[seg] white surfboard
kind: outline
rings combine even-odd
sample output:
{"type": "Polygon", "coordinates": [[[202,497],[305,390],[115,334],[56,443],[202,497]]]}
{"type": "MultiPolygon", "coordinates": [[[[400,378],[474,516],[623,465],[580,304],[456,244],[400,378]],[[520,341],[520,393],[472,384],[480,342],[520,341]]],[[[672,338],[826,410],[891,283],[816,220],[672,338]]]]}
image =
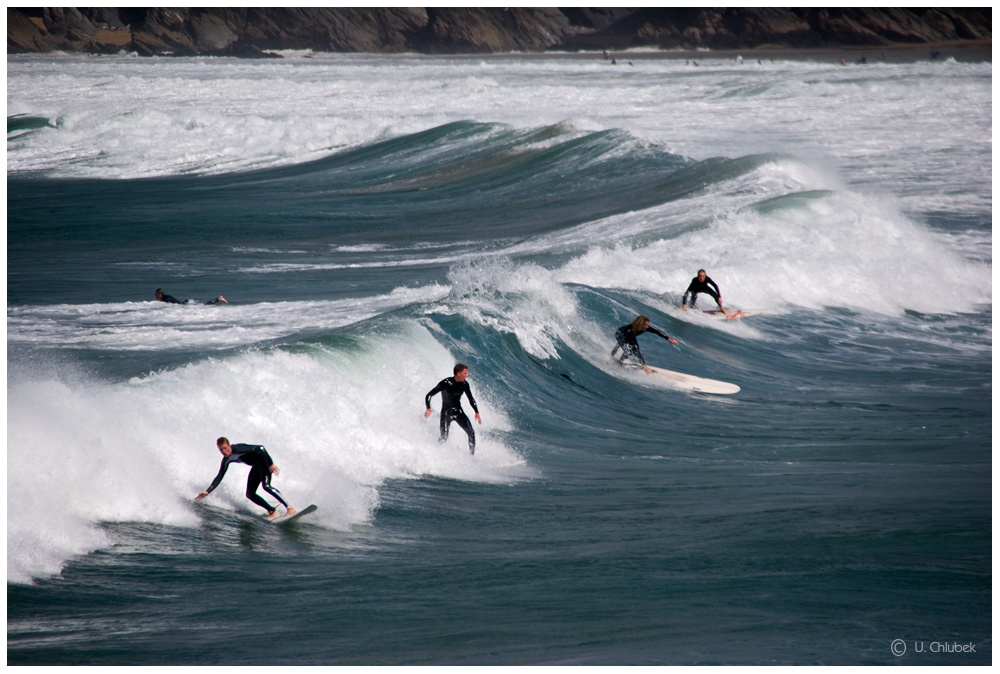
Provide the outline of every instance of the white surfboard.
{"type": "Polygon", "coordinates": [[[271,523],[279,525],[285,525],[295,521],[299,518],[315,511],[319,508],[315,505],[310,505],[305,508],[292,514],[293,515],[280,517],[270,520],[264,519],[271,523]]]}
{"type": "Polygon", "coordinates": [[[724,394],[735,394],[741,390],[739,386],[726,382],[702,378],[651,366],[652,375],[669,383],[674,387],[703,393],[724,394]]]}

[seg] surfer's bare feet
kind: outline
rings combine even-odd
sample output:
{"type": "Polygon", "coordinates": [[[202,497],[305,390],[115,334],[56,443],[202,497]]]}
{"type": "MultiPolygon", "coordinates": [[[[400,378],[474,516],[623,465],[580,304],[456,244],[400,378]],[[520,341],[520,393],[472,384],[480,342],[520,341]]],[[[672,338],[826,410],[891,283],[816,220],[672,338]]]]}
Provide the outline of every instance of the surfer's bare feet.
{"type": "Polygon", "coordinates": [[[283,516],[287,517],[292,515],[296,513],[296,509],[290,506],[286,509],[285,515],[283,516]]]}
{"type": "Polygon", "coordinates": [[[277,510],[274,510],[270,511],[267,517],[268,520],[272,520],[276,519],[280,516],[277,510]]]}

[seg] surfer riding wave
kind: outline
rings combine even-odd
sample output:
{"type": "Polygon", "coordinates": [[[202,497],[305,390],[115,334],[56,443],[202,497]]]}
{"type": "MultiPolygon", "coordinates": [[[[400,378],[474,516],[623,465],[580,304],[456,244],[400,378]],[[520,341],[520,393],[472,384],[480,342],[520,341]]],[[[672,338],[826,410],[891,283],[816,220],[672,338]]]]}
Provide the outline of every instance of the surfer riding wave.
{"type": "Polygon", "coordinates": [[[618,360],[618,365],[624,365],[625,358],[632,358],[640,362],[646,374],[652,374],[651,369],[646,364],[638,345],[637,336],[645,332],[650,332],[660,336],[675,345],[679,345],[677,341],[658,329],[651,326],[649,318],[644,315],[639,315],[629,324],[618,328],[616,335],[617,345],[613,348],[608,363],[613,362],[617,351],[621,347],[622,353],[618,360]]]}

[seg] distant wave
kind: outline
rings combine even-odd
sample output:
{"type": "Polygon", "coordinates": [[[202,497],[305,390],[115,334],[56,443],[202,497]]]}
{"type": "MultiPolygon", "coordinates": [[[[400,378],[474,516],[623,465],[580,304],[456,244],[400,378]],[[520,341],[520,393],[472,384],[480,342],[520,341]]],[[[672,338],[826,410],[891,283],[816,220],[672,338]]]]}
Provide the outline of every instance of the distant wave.
{"type": "Polygon", "coordinates": [[[285,338],[291,335],[329,331],[416,303],[438,300],[449,292],[441,285],[417,288],[398,288],[389,294],[358,299],[328,301],[264,303],[241,306],[172,305],[154,301],[80,305],[56,305],[8,308],[8,345],[16,346],[81,348],[114,351],[225,350],[285,338]]]}
{"type": "Polygon", "coordinates": [[[221,175],[115,180],[47,179],[34,175],[9,175],[10,211],[16,213],[41,199],[53,206],[45,219],[30,223],[25,235],[38,236],[94,206],[93,226],[127,238],[136,212],[143,213],[146,224],[195,237],[204,236],[206,224],[214,231],[229,228],[266,230],[277,226],[287,233],[337,234],[339,245],[365,245],[382,242],[453,240],[464,232],[471,238],[532,235],[684,199],[745,175],[775,159],[767,155],[694,161],[640,140],[622,130],[581,132],[566,124],[526,130],[466,120],[338,152],[325,158],[294,165],[221,175]]]}

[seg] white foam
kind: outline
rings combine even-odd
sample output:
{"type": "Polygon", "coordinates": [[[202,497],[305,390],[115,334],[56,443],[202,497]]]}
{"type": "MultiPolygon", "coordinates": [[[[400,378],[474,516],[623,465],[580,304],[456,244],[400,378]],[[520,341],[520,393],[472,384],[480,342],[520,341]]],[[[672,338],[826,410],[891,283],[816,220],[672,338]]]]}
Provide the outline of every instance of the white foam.
{"type": "MultiPolygon", "coordinates": [[[[435,475],[474,481],[510,481],[512,472],[495,466],[521,459],[492,433],[511,428],[502,411],[492,404],[489,388],[469,376],[485,423],[477,429],[477,456],[468,455],[464,434],[457,430],[444,446],[437,443],[437,416],[424,420],[423,395],[450,372],[455,360],[424,327],[410,321],[385,324],[378,333],[358,335],[357,349],[349,352],[318,348],[311,353],[257,352],[202,362],[120,383],[103,383],[62,373],[58,378],[35,372],[8,383],[8,579],[17,583],[56,572],[68,557],[109,544],[100,522],[136,521],[198,527],[199,519],[187,503],[213,480],[221,458],[214,446],[216,437],[226,435],[231,441],[265,445],[282,472],[274,483],[293,506],[320,505],[314,521],[340,530],[368,520],[379,502],[379,491],[386,480],[435,475]]],[[[221,486],[209,497],[216,506],[254,511],[243,496],[246,469],[234,465],[221,486]]]]}
{"type": "Polygon", "coordinates": [[[677,303],[698,269],[705,268],[718,284],[727,306],[781,312],[794,308],[847,307],[897,316],[907,309],[928,313],[971,311],[978,304],[992,302],[991,265],[969,260],[951,238],[933,232],[904,215],[898,202],[885,195],[862,195],[843,186],[825,195],[814,192],[838,187],[826,173],[790,160],[766,164],[746,178],[748,190],[729,189],[726,197],[715,193],[684,202],[686,215],[705,224],[692,229],[679,219],[675,204],[586,225],[578,231],[560,233],[551,242],[557,250],[569,239],[593,241],[615,228],[624,233],[615,245],[593,244],[555,273],[558,280],[599,287],[628,289],[671,298],[677,303]],[[790,194],[813,191],[797,202],[757,209],[751,206],[756,194],[790,194]]]}
{"type": "Polygon", "coordinates": [[[330,301],[269,302],[246,305],[176,305],[153,301],[109,304],[31,306],[10,308],[7,314],[8,344],[20,345],[71,346],[103,350],[136,351],[182,349],[226,349],[278,339],[306,331],[311,332],[340,328],[418,302],[433,301],[448,294],[448,288],[436,285],[415,288],[398,288],[386,295],[330,301]]]}
{"type": "MultiPolygon", "coordinates": [[[[8,308],[8,344],[78,345],[100,350],[224,349],[348,326],[414,302],[514,336],[529,354],[555,358],[562,343],[592,359],[605,358],[612,337],[583,317],[570,283],[628,291],[669,311],[700,266],[720,283],[727,304],[774,311],[842,305],[895,317],[903,310],[958,312],[991,300],[991,234],[937,235],[907,214],[942,211],[979,217],[990,210],[992,138],[991,64],[910,64],[860,68],[785,62],[763,67],[704,61],[698,70],[670,60],[644,60],[629,69],[578,59],[463,59],[302,54],[286,62],[221,59],[159,59],[9,56],[7,113],[47,116],[58,124],[8,140],[7,171],[51,171],[53,175],[113,178],[219,173],[302,162],[359,144],[463,120],[505,123],[522,130],[573,122],[563,132],[617,129],[692,159],[792,152],[799,159],[774,160],[739,178],[678,201],[521,242],[488,259],[473,260],[460,245],[419,259],[455,263],[447,287],[413,288],[363,300],[179,307],[153,303],[8,308]],[[753,208],[767,198],[808,190],[832,190],[832,194],[777,208],[753,208]],[[553,269],[508,259],[540,252],[569,254],[573,259],[553,269]]],[[[423,420],[423,394],[450,371],[456,357],[433,339],[432,327],[410,322],[357,336],[358,351],[258,351],[211,360],[117,384],[41,372],[8,379],[8,578],[18,582],[57,571],[67,557],[109,544],[98,522],[136,520],[197,527],[187,502],[210,481],[218,466],[215,436],[266,445],[283,470],[277,484],[294,504],[319,503],[318,522],[341,529],[369,519],[385,480],[431,474],[471,480],[508,479],[487,465],[517,459],[498,432],[510,427],[484,381],[471,380],[486,421],[475,460],[467,455],[461,432],[440,448],[434,420],[423,420]]],[[[225,507],[247,508],[235,468],[212,501],[225,507]]],[[[361,246],[333,249],[340,254],[385,253],[391,249],[361,246]]],[[[415,258],[403,256],[358,264],[407,264],[415,258]]],[[[747,329],[716,320],[720,330],[747,329]]]]}
{"type": "Polygon", "coordinates": [[[600,59],[512,57],[479,61],[465,58],[316,54],[284,60],[166,59],[13,56],[8,59],[8,114],[29,114],[58,120],[59,129],[44,129],[8,142],[8,171],[50,170],[62,176],[133,177],[192,172],[215,173],[300,162],[378,138],[420,131],[453,121],[501,122],[524,130],[571,121],[580,130],[619,128],[682,155],[698,159],[789,151],[805,157],[822,157],[853,184],[879,184],[904,201],[905,210],[920,210],[928,198],[940,201],[945,208],[965,212],[964,193],[989,193],[992,131],[991,64],[944,63],[881,64],[877,67],[842,67],[837,63],[779,62],[761,67],[705,58],[698,69],[672,59],[635,61],[635,67],[609,67],[600,59]],[[912,189],[914,170],[921,174],[917,190],[912,189]]]}
{"type": "Polygon", "coordinates": [[[574,345],[585,335],[593,335],[599,331],[580,317],[576,298],[550,271],[532,263],[515,263],[505,257],[493,257],[455,267],[448,275],[453,289],[440,310],[453,310],[474,324],[482,325],[496,331],[515,335],[524,350],[538,358],[557,358],[559,343],[574,345]]]}

